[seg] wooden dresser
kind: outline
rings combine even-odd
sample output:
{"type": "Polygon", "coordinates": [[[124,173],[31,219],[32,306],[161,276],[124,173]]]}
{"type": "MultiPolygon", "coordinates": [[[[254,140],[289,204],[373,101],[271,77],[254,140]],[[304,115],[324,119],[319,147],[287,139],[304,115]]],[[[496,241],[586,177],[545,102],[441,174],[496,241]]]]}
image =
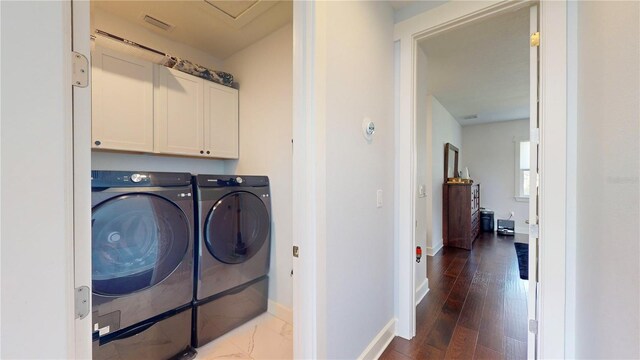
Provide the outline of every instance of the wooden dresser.
{"type": "Polygon", "coordinates": [[[480,184],[443,184],[443,238],[444,246],[456,247],[471,250],[473,242],[478,236],[480,229],[480,184]]]}

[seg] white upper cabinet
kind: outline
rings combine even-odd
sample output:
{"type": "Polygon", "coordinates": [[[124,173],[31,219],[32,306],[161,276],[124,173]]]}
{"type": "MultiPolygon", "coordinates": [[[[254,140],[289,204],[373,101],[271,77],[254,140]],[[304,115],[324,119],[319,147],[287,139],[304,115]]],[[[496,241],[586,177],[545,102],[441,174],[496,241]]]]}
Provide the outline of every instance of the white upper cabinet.
{"type": "Polygon", "coordinates": [[[156,65],[155,113],[156,129],[156,152],[170,154],[201,156],[207,156],[204,144],[203,98],[204,80],[160,65],[156,65]]]}
{"type": "Polygon", "coordinates": [[[205,81],[204,91],[205,149],[211,152],[211,156],[222,158],[238,159],[238,151],[238,90],[211,82],[205,81]]]}
{"type": "Polygon", "coordinates": [[[92,135],[94,148],[104,149],[214,158],[238,159],[238,90],[205,80],[189,74],[128,56],[108,49],[96,47],[93,56],[93,83],[92,88],[93,104],[92,135]]]}
{"type": "Polygon", "coordinates": [[[153,90],[153,64],[136,58],[107,49],[96,47],[93,56],[92,103],[92,144],[93,148],[143,152],[152,152],[154,145],[153,90]]]}

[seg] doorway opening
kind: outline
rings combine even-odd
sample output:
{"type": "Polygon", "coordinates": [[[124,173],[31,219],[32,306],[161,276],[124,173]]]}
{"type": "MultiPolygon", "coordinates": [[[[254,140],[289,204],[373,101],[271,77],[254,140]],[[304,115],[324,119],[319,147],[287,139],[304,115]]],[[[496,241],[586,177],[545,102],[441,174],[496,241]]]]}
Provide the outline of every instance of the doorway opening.
{"type": "MultiPolygon", "coordinates": [[[[519,275],[530,264],[523,258],[519,265],[516,247],[526,254],[529,247],[530,196],[537,200],[538,142],[529,142],[529,134],[538,127],[537,105],[538,87],[538,49],[530,47],[530,34],[537,31],[537,7],[519,6],[465,18],[448,26],[422,31],[422,35],[414,36],[414,116],[415,165],[414,192],[415,246],[425,249],[426,261],[416,263],[414,277],[416,314],[415,337],[409,341],[397,338],[388,349],[413,358],[436,354],[460,357],[468,357],[493,351],[504,356],[506,350],[526,359],[529,339],[527,299],[533,292],[519,275]],[[455,157],[447,150],[455,149],[456,161],[446,160],[455,157]],[[498,227],[505,236],[496,235],[498,227]],[[510,290],[504,293],[507,282],[510,290]]],[[[537,201],[533,200],[533,218],[537,220],[537,201]]]]}
{"type": "MultiPolygon", "coordinates": [[[[93,296],[93,304],[76,336],[85,357],[92,357],[87,340],[93,336],[93,358],[105,358],[117,353],[124,357],[169,358],[188,347],[197,347],[202,358],[229,351],[240,356],[291,358],[293,353],[292,203],[293,14],[292,3],[284,1],[236,4],[215,1],[199,2],[122,2],[94,1],[74,4],[74,49],[89,58],[91,93],[75,96],[74,112],[88,124],[75,123],[77,238],[92,239],[99,225],[104,226],[103,258],[96,259],[96,243],[76,243],[76,282],[92,285],[96,293],[96,275],[121,279],[123,283],[149,275],[154,284],[121,295],[115,302],[93,296]],[[96,193],[108,194],[114,186],[105,180],[124,181],[123,202],[135,198],[128,193],[142,191],[150,198],[171,200],[166,211],[152,204],[141,205],[136,214],[145,220],[120,231],[110,229],[117,211],[99,213],[110,218],[100,223],[93,221],[99,208],[96,193]],[[175,264],[181,268],[162,278],[148,270],[158,268],[165,250],[175,250],[175,264]],[[166,215],[170,210],[179,213],[185,236],[173,232],[166,215]],[[246,328],[263,333],[261,344],[254,343],[246,328]],[[186,245],[178,249],[172,239],[179,235],[186,245]],[[143,190],[129,190],[144,182],[150,183],[143,190]],[[220,188],[240,191],[214,194],[220,188]],[[176,186],[172,181],[181,181],[181,188],[161,189],[176,186]],[[145,312],[135,307],[145,303],[145,312]],[[90,169],[93,183],[86,179],[90,169]],[[140,268],[152,274],[138,274],[140,268]],[[137,313],[139,318],[128,317],[130,313],[137,313]],[[252,342],[250,355],[246,343],[252,342]]],[[[120,217],[125,224],[130,206],[125,206],[120,217]]]]}

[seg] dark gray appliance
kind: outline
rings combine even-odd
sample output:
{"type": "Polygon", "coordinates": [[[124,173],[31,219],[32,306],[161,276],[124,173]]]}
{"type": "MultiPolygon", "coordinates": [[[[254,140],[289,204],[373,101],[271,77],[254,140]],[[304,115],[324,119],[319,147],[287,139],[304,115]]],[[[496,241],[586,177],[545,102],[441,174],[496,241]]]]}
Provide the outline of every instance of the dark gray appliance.
{"type": "Polygon", "coordinates": [[[93,329],[102,337],[120,330],[124,330],[160,315],[191,303],[193,295],[193,280],[194,208],[190,173],[133,172],[123,171],[92,171],[92,302],[93,329]]]}
{"type": "Polygon", "coordinates": [[[265,176],[197,175],[195,179],[197,202],[198,233],[195,282],[194,346],[200,346],[208,342],[265,311],[267,306],[268,290],[268,274],[270,258],[270,239],[271,213],[269,179],[265,176]]]}

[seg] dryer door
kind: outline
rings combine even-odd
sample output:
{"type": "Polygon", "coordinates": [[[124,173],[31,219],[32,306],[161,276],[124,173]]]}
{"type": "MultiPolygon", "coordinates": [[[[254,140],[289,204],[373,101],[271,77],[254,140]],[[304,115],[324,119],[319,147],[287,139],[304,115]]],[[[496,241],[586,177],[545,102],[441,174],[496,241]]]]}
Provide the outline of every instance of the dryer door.
{"type": "Polygon", "coordinates": [[[209,213],[205,227],[205,243],[210,253],[221,262],[229,264],[237,264],[245,262],[256,254],[268,239],[270,228],[270,217],[265,205],[259,197],[249,192],[237,191],[226,195],[217,202],[209,213]]]}
{"type": "Polygon", "coordinates": [[[181,209],[167,199],[152,194],[139,193],[118,196],[110,199],[94,207],[92,215],[92,281],[94,293],[110,296],[119,296],[142,290],[158,284],[171,274],[181,263],[188,249],[189,241],[189,222],[181,209]]]}

